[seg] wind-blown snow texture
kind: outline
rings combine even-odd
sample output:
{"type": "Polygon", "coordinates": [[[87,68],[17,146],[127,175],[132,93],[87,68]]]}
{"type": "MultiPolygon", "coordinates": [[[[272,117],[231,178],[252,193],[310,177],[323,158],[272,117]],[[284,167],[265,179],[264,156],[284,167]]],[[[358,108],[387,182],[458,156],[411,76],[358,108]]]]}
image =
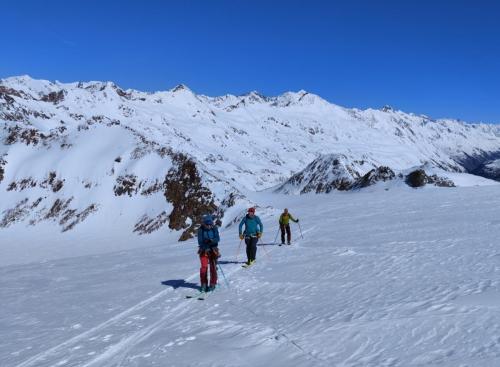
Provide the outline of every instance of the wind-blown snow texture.
{"type": "Polygon", "coordinates": [[[182,213],[185,221],[173,224],[169,213],[182,211],[177,202],[166,200],[167,172],[186,174],[186,167],[179,169],[181,160],[190,159],[206,195],[202,198],[192,197],[191,201],[203,200],[207,207],[217,206],[226,224],[234,218],[227,210],[237,212],[248,203],[243,192],[267,189],[283,184],[283,192],[295,193],[317,191],[326,185],[337,188],[329,182],[290,183],[289,178],[305,169],[316,159],[322,162],[320,166],[328,172],[305,172],[304,176],[333,181],[346,176],[361,177],[379,166],[386,166],[397,173],[424,164],[450,172],[470,172],[500,152],[500,129],[495,125],[468,124],[453,120],[438,120],[406,113],[386,107],[381,110],[363,110],[341,108],[305,91],[291,92],[275,97],[266,97],[254,92],[241,96],[209,97],[195,94],[182,84],[169,91],[150,93],[122,89],[110,82],[61,83],[38,80],[24,76],[4,79],[0,82],[0,222],[0,228],[35,226],[66,232],[76,230],[83,233],[93,230],[146,234],[160,230],[166,236],[172,231],[184,238],[189,237],[202,209],[182,213]],[[343,167],[333,167],[332,172],[342,177],[333,177],[329,172],[333,157],[342,157],[343,167]]]}
{"type": "Polygon", "coordinates": [[[0,365],[7,367],[84,366],[319,366],[497,366],[500,362],[500,252],[498,248],[500,229],[499,186],[482,187],[414,190],[407,187],[389,191],[284,197],[274,194],[252,194],[251,199],[262,205],[280,208],[286,205],[300,220],[304,238],[300,238],[298,225],[293,224],[294,245],[281,247],[271,245],[277,226],[278,209],[257,208],[267,229],[262,242],[270,245],[259,246],[256,265],[247,270],[235,263],[238,244],[236,227],[222,231],[221,265],[230,283],[229,289],[223,285],[205,301],[184,299],[185,295],[194,293],[198,277],[194,241],[186,244],[168,243],[162,246],[0,268],[0,365]]]}

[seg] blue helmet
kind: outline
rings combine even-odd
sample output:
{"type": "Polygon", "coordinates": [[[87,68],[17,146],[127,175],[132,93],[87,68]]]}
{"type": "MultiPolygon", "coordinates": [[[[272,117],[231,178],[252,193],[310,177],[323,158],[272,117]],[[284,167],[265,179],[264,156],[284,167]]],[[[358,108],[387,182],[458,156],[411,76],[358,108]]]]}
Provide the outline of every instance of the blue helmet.
{"type": "Polygon", "coordinates": [[[208,225],[213,225],[214,223],[212,215],[208,214],[206,214],[205,216],[204,214],[202,221],[203,219],[203,224],[208,225]]]}

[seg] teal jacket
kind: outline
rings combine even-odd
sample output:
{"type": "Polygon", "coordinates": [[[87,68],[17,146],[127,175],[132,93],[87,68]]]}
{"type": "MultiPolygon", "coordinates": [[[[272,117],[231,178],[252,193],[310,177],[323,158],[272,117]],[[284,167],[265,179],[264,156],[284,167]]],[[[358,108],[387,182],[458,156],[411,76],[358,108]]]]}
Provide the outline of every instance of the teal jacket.
{"type": "Polygon", "coordinates": [[[202,225],[198,230],[198,245],[201,250],[209,250],[213,248],[213,247],[217,247],[220,240],[219,233],[217,227],[207,228],[202,225]]]}
{"type": "Polygon", "coordinates": [[[243,233],[246,237],[255,236],[258,232],[262,233],[263,231],[263,225],[259,217],[255,215],[252,219],[247,214],[241,221],[239,225],[239,232],[240,236],[243,233]],[[245,224],[245,228],[244,233],[242,230],[245,224]]]}

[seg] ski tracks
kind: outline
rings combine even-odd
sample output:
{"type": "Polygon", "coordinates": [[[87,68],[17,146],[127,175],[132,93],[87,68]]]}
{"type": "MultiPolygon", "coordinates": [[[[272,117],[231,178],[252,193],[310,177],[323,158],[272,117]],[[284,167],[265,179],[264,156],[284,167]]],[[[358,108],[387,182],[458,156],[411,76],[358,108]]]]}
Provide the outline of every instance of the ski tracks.
{"type": "MultiPolygon", "coordinates": [[[[139,340],[143,340],[168,318],[172,313],[182,309],[185,305],[181,303],[175,307],[171,308],[165,313],[161,313],[164,306],[166,296],[173,292],[173,288],[168,288],[148,298],[125,310],[104,322],[53,347],[32,357],[17,365],[17,367],[37,367],[59,365],[70,366],[75,365],[94,366],[132,345],[139,340]],[[136,314],[146,309],[152,309],[162,314],[161,318],[149,326],[143,325],[146,317],[136,314]],[[117,329],[128,329],[130,335],[117,341],[117,337],[121,337],[123,333],[115,334],[117,329]],[[94,350],[107,348],[99,354],[94,350]],[[90,357],[93,359],[89,362],[83,362],[90,357]]],[[[188,277],[187,282],[197,278],[198,272],[188,277]]]]}
{"type": "MultiPolygon", "coordinates": [[[[148,298],[125,310],[104,322],[68,340],[30,358],[16,367],[74,366],[85,367],[118,366],[127,364],[127,359],[136,348],[154,334],[162,330],[174,329],[184,322],[190,322],[187,315],[193,310],[192,306],[201,304],[196,300],[185,300],[183,292],[175,292],[172,288],[168,288],[148,298]],[[195,302],[190,305],[185,302],[195,302]]],[[[271,345],[276,342],[291,349],[288,353],[300,358],[303,363],[315,365],[327,365],[326,355],[314,348],[310,350],[310,343],[302,343],[302,339],[296,339],[292,334],[289,325],[282,325],[271,317],[262,317],[240,302],[228,300],[230,304],[237,309],[245,309],[251,317],[253,328],[255,333],[263,332],[271,345]]],[[[235,265],[225,275],[232,277],[239,271],[246,272],[239,265],[235,265]]],[[[188,277],[185,281],[190,281],[198,277],[198,272],[188,277]]],[[[300,247],[301,240],[297,240],[296,245],[290,249],[300,247]]],[[[253,278],[255,274],[250,270],[246,274],[253,278]]],[[[265,263],[269,262],[269,258],[261,256],[265,263]]],[[[306,234],[315,228],[309,228],[304,230],[306,234]]],[[[269,252],[282,251],[272,248],[269,252]]],[[[357,359],[356,353],[351,357],[357,359]]],[[[274,261],[271,265],[275,267],[274,261]]],[[[287,257],[288,261],[293,260],[287,257]]]]}
{"type": "MultiPolygon", "coordinates": [[[[15,367],[23,367],[74,366],[87,367],[108,366],[121,365],[131,350],[167,324],[170,328],[179,320],[183,320],[183,316],[191,310],[185,302],[200,302],[195,299],[184,299],[185,294],[180,294],[176,297],[166,297],[175,293],[173,288],[168,288],[138,303],[96,326],[30,358],[15,367]]],[[[226,273],[228,277],[243,269],[239,266],[234,266],[232,270],[226,273]]],[[[192,281],[199,276],[198,272],[189,276],[185,281],[192,281]]]]}

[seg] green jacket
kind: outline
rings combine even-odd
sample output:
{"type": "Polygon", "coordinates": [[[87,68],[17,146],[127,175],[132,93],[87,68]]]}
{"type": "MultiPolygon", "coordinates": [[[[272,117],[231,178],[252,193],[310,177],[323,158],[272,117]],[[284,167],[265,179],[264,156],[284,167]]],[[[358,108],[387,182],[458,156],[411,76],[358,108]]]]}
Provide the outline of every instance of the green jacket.
{"type": "Polygon", "coordinates": [[[290,213],[286,214],[282,213],[279,219],[279,223],[284,225],[288,225],[290,220],[291,220],[294,222],[298,222],[290,213]]]}

